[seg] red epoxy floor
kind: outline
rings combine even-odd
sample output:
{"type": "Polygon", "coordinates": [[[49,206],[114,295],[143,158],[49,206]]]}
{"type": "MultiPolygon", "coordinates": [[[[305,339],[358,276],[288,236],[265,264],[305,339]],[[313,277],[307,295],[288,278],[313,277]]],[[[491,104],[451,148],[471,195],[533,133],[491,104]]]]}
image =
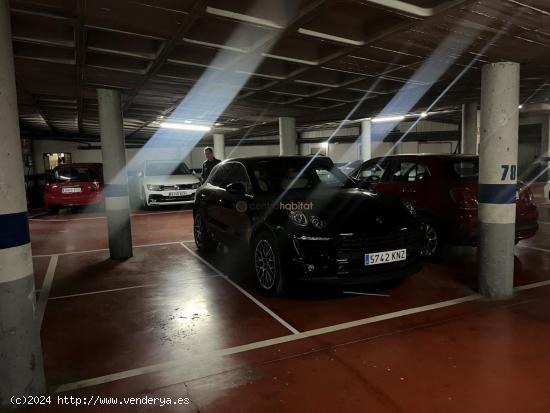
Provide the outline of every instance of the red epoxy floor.
{"type": "MultiPolygon", "coordinates": [[[[548,346],[550,339],[550,285],[517,292],[513,300],[491,301],[470,298],[454,305],[395,316],[333,331],[334,325],[471,296],[475,292],[476,256],[474,248],[455,249],[450,257],[440,264],[427,264],[421,272],[396,286],[345,289],[351,293],[321,289],[299,290],[284,298],[267,298],[255,293],[244,276],[242,255],[229,249],[204,258],[251,294],[250,298],[193,254],[191,215],[187,210],[161,213],[138,213],[131,218],[135,245],[134,257],[122,263],[108,261],[105,219],[99,214],[67,214],[37,217],[30,221],[37,289],[41,289],[50,260],[49,254],[59,254],[42,328],[46,374],[52,394],[62,386],[63,395],[87,397],[128,397],[189,398],[189,405],[172,406],[148,405],[86,406],[49,406],[24,411],[179,412],[281,412],[338,411],[399,412],[491,412],[550,412],[550,399],[545,394],[550,382],[548,346]],[[276,316],[301,333],[320,328],[328,328],[309,336],[293,334],[276,316]]],[[[550,207],[541,207],[541,230],[536,238],[523,242],[516,248],[516,286],[550,280],[550,224],[550,207]]]]}

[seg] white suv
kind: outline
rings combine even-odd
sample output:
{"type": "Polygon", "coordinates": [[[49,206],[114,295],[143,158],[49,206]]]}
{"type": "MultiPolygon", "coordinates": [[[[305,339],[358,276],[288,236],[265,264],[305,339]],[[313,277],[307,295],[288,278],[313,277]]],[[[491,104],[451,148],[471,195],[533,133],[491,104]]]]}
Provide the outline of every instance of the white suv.
{"type": "Polygon", "coordinates": [[[195,193],[196,189],[200,186],[200,181],[191,171],[185,163],[176,160],[172,161],[154,161],[150,160],[145,162],[143,170],[139,174],[140,198],[143,208],[147,209],[153,206],[165,205],[190,204],[194,203],[195,193]]]}

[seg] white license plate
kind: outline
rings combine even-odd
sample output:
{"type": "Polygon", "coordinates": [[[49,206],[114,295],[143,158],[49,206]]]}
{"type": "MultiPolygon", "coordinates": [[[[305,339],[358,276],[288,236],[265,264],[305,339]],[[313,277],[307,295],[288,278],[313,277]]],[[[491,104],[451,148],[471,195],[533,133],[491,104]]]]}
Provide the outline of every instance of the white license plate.
{"type": "Polygon", "coordinates": [[[79,187],[63,187],[62,189],[62,193],[68,194],[69,193],[81,193],[82,191],[83,190],[79,187]]]}
{"type": "Polygon", "coordinates": [[[396,250],[380,252],[375,253],[365,254],[365,266],[381,264],[406,260],[406,249],[399,249],[401,250],[396,250]]]}
{"type": "Polygon", "coordinates": [[[190,191],[173,191],[168,193],[168,195],[171,197],[178,197],[185,196],[190,194],[190,191]]]}

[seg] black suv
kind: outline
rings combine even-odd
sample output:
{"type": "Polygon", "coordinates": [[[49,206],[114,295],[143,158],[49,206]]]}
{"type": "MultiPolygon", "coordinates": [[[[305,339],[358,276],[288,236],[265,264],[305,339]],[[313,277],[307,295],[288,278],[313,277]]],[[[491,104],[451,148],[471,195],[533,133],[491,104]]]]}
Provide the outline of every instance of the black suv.
{"type": "Polygon", "coordinates": [[[250,252],[255,276],[261,290],[270,295],[280,295],[288,282],[294,280],[346,284],[375,282],[399,278],[416,272],[420,269],[419,254],[423,241],[419,225],[410,206],[400,201],[386,198],[358,188],[326,157],[283,156],[279,157],[256,157],[226,160],[215,167],[206,182],[197,190],[194,211],[194,236],[199,251],[213,250],[219,242],[228,245],[244,244],[250,252]]]}

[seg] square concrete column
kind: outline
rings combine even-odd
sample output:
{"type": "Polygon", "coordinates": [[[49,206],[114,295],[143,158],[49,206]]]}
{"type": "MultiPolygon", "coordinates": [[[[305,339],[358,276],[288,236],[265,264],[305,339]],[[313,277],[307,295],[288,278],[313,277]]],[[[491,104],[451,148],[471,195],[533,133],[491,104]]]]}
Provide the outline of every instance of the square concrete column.
{"type": "Polygon", "coordinates": [[[214,134],[213,137],[213,143],[214,157],[220,160],[226,159],[225,158],[225,146],[224,135],[222,134],[214,134]]]}
{"type": "Polygon", "coordinates": [[[477,154],[478,152],[477,127],[478,129],[478,115],[477,102],[464,104],[462,106],[462,125],[461,148],[461,154],[477,154]]]}
{"type": "Polygon", "coordinates": [[[370,120],[362,120],[361,123],[360,148],[361,146],[361,160],[366,161],[371,159],[372,143],[372,124],[370,120]]]}
{"type": "Polygon", "coordinates": [[[0,263],[0,409],[17,407],[10,402],[10,397],[33,396],[42,394],[45,390],[45,384],[40,337],[40,326],[37,321],[32,255],[27,214],[27,209],[16,91],[9,6],[7,1],[0,1],[0,165],[0,263]]]}
{"type": "Polygon", "coordinates": [[[295,118],[287,117],[279,117],[279,128],[280,150],[280,155],[297,155],[297,142],[296,123],[295,118]]]}
{"type": "Polygon", "coordinates": [[[126,168],[125,143],[120,92],[108,89],[98,89],[98,98],[104,179],[105,183],[105,206],[108,224],[109,244],[110,255],[112,259],[123,260],[133,256],[129,207],[128,180],[126,168]]]}
{"type": "Polygon", "coordinates": [[[520,68],[518,63],[502,62],[485,65],[482,71],[481,100],[481,132],[479,166],[479,208],[478,212],[479,226],[479,288],[484,295],[494,298],[505,298],[513,295],[515,227],[519,117],[519,98],[520,68]]]}

